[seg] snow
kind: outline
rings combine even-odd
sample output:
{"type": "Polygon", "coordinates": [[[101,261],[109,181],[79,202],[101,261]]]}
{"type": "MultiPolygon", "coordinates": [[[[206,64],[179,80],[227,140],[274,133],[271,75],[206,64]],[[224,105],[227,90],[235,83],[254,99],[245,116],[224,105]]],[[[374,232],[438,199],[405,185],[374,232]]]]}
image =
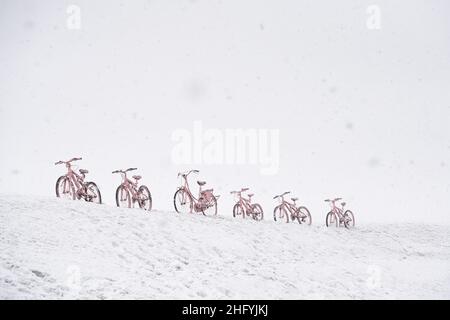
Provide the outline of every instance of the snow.
{"type": "Polygon", "coordinates": [[[313,225],[309,227],[296,224],[278,224],[271,221],[269,215],[261,222],[233,218],[226,208],[220,207],[218,217],[205,217],[197,214],[187,215],[158,211],[146,213],[138,209],[121,209],[106,205],[98,205],[39,196],[0,195],[0,299],[9,299],[212,299],[450,299],[450,227],[442,225],[404,224],[358,225],[354,230],[328,229],[323,225],[323,213],[313,213],[313,225]]]}

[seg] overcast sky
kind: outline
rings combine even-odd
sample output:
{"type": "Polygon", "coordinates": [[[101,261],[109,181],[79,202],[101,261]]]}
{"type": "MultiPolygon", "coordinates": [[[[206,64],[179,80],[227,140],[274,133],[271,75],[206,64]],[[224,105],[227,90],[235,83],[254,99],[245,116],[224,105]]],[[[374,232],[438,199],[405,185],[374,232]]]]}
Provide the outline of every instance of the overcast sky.
{"type": "Polygon", "coordinates": [[[114,205],[114,191],[121,179],[110,171],[135,165],[153,194],[155,209],[173,210],[173,194],[179,182],[176,177],[178,171],[190,168],[200,169],[199,179],[204,180],[220,194],[219,214],[231,215],[232,199],[228,192],[242,186],[251,187],[269,219],[276,204],[271,197],[289,189],[312,211],[313,223],[324,223],[327,208],[323,198],[342,196],[355,213],[357,222],[425,221],[450,224],[450,25],[448,1],[274,1],[249,0],[209,1],[34,1],[0,0],[0,192],[54,196],[54,182],[65,170],[52,164],[56,161],[82,155],[79,167],[89,169],[88,179],[98,183],[106,203],[114,205]],[[271,175],[261,174],[260,166],[249,164],[176,164],[173,158],[173,134],[183,128],[193,133],[194,121],[200,121],[204,129],[213,129],[223,133],[227,129],[279,130],[279,170],[271,175]],[[373,27],[374,4],[379,13],[378,26],[373,27]]]}

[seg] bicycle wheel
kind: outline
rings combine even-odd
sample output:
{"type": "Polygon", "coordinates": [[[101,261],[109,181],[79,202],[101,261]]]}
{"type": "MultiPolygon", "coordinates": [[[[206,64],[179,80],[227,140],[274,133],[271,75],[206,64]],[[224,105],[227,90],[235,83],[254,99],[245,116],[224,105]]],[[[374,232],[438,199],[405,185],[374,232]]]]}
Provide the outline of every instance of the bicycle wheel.
{"type": "Polygon", "coordinates": [[[348,210],[346,210],[344,214],[344,224],[347,229],[349,229],[355,226],[355,219],[353,214],[352,211],[348,210]]]}
{"type": "Polygon", "coordinates": [[[331,211],[327,214],[326,219],[326,226],[329,227],[334,225],[334,226],[338,227],[339,225],[339,219],[334,212],[331,211]]]}
{"type": "Polygon", "coordinates": [[[275,207],[273,215],[275,223],[276,222],[284,222],[288,223],[289,221],[289,217],[287,213],[285,208],[281,205],[275,207]]]}
{"type": "Polygon", "coordinates": [[[152,199],[151,194],[147,186],[143,185],[142,184],[139,188],[138,194],[139,194],[139,207],[147,211],[150,211],[152,207],[152,199]]]}
{"type": "Polygon", "coordinates": [[[217,215],[217,199],[214,197],[216,196],[211,196],[211,199],[210,199],[202,210],[203,215],[208,216],[213,216],[217,215]]]}
{"type": "Polygon", "coordinates": [[[263,218],[263,210],[261,206],[258,204],[256,203],[252,205],[253,217],[253,219],[257,221],[261,221],[263,218]]]}
{"type": "Polygon", "coordinates": [[[245,215],[244,210],[240,203],[238,203],[234,205],[233,210],[233,217],[239,217],[237,216],[242,215],[243,218],[245,218],[245,215]]]}
{"type": "Polygon", "coordinates": [[[100,204],[102,203],[102,200],[100,191],[96,184],[93,182],[89,182],[84,186],[86,187],[85,191],[86,189],[85,201],[100,204]]]}
{"type": "Polygon", "coordinates": [[[69,177],[65,176],[62,176],[57,179],[55,190],[56,188],[56,196],[62,198],[73,200],[75,200],[76,196],[75,194],[75,190],[69,177]]]}
{"type": "Polygon", "coordinates": [[[174,195],[174,206],[177,213],[192,213],[193,211],[193,200],[188,192],[184,189],[178,189],[174,195]]]}
{"type": "Polygon", "coordinates": [[[121,185],[117,188],[116,193],[116,204],[118,207],[122,207],[131,208],[131,202],[132,202],[130,193],[127,188],[122,185],[121,185]]]}
{"type": "Polygon", "coordinates": [[[312,221],[312,219],[311,215],[309,211],[306,207],[302,206],[301,205],[298,209],[297,215],[296,217],[297,221],[301,224],[311,225],[312,221]]]}

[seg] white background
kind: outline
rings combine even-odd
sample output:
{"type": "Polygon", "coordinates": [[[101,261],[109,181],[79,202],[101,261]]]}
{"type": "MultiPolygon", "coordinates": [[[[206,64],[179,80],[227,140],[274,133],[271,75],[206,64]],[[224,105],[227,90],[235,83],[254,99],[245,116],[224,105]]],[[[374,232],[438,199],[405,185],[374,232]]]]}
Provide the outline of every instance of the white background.
{"type": "Polygon", "coordinates": [[[450,167],[450,25],[448,1],[80,1],[0,1],[0,193],[54,195],[54,183],[65,168],[52,165],[56,161],[82,155],[81,167],[91,170],[88,177],[98,183],[106,203],[113,204],[115,187],[121,180],[110,171],[135,165],[153,194],[155,209],[171,210],[173,194],[178,184],[176,172],[193,167],[201,170],[199,179],[204,180],[220,194],[219,215],[230,215],[232,203],[229,191],[244,186],[251,187],[269,217],[274,206],[273,195],[291,189],[311,211],[314,223],[323,223],[327,208],[322,199],[335,196],[343,196],[356,215],[357,222],[420,221],[450,224],[449,195],[450,167]],[[280,130],[280,168],[277,175],[262,177],[258,166],[226,165],[174,165],[171,158],[173,131],[180,128],[191,129],[195,120],[201,120],[205,128],[255,128],[280,130]],[[66,9],[71,3],[81,7],[81,30],[68,30],[66,9]],[[381,30],[367,29],[367,6],[377,4],[381,11],[381,30]]]}

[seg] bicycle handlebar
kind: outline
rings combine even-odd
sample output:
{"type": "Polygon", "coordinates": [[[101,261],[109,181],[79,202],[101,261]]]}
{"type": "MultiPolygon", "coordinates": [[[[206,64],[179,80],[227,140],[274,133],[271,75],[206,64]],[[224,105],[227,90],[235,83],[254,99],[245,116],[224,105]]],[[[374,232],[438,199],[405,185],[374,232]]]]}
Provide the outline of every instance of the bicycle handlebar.
{"type": "Polygon", "coordinates": [[[112,174],[119,173],[125,173],[129,171],[133,171],[138,169],[136,168],[129,168],[125,170],[116,170],[112,172],[112,174]]]}
{"type": "Polygon", "coordinates": [[[290,193],[290,191],[287,191],[279,195],[277,195],[272,199],[274,199],[285,196],[286,195],[290,193]]]}
{"type": "Polygon", "coordinates": [[[61,164],[65,163],[66,164],[71,162],[74,161],[82,160],[82,158],[80,157],[75,157],[67,161],[61,161],[61,160],[56,162],[55,165],[61,164]]]}
{"type": "Polygon", "coordinates": [[[195,169],[193,170],[191,170],[187,172],[181,173],[182,172],[178,173],[177,177],[178,176],[179,178],[180,174],[182,176],[187,176],[191,173],[197,173],[200,171],[195,169]]]}
{"type": "Polygon", "coordinates": [[[328,199],[324,200],[326,202],[335,202],[343,199],[341,198],[336,198],[332,200],[328,199]]]}

